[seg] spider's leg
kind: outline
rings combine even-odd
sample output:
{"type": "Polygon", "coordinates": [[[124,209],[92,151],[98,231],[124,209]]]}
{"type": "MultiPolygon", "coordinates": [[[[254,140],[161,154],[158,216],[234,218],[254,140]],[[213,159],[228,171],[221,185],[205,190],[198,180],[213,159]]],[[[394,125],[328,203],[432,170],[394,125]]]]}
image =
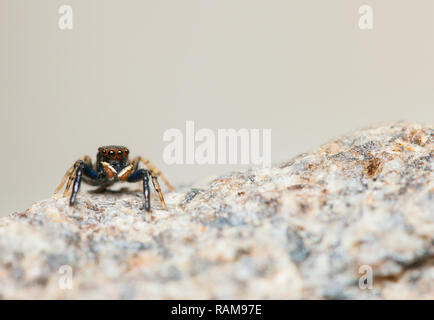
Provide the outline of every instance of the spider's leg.
{"type": "Polygon", "coordinates": [[[65,183],[68,177],[69,178],[68,180],[69,184],[70,184],[69,180],[72,175],[74,175],[74,171],[76,170],[76,166],[77,162],[82,161],[84,161],[88,167],[92,168],[91,158],[88,156],[83,156],[78,159],[71,168],[67,170],[67,171],[62,179],[61,183],[58,186],[55,191],[55,194],[57,194],[61,189],[65,183]]]}
{"type": "Polygon", "coordinates": [[[153,184],[154,187],[158,194],[162,205],[165,210],[167,210],[167,207],[162,193],[160,187],[159,183],[156,176],[154,176],[152,171],[150,172],[153,184]]]}
{"type": "Polygon", "coordinates": [[[149,212],[151,211],[150,198],[151,198],[150,196],[149,179],[148,172],[146,171],[144,171],[143,184],[144,195],[145,201],[145,209],[148,213],[149,212]]]}
{"type": "Polygon", "coordinates": [[[74,177],[75,177],[71,194],[70,201],[70,205],[71,207],[74,203],[81,184],[81,180],[83,174],[91,179],[96,182],[98,182],[98,176],[92,168],[91,163],[86,164],[84,160],[80,160],[76,162],[76,169],[74,177]]]}
{"type": "Polygon", "coordinates": [[[152,211],[151,210],[150,197],[149,178],[149,174],[148,170],[143,169],[139,169],[133,173],[128,177],[126,181],[131,182],[136,182],[142,180],[143,180],[143,188],[145,203],[145,210],[148,212],[152,211]]]}
{"type": "Polygon", "coordinates": [[[137,163],[140,161],[144,163],[151,173],[151,175],[153,175],[157,177],[160,177],[167,186],[171,191],[175,191],[175,189],[168,181],[158,168],[155,167],[148,159],[138,156],[133,161],[133,163],[137,163]]]}
{"type": "Polygon", "coordinates": [[[72,173],[69,175],[63,195],[64,197],[66,196],[68,192],[72,182],[74,179],[76,174],[77,168],[76,163],[73,168],[72,173]]]}
{"type": "Polygon", "coordinates": [[[83,161],[80,161],[75,172],[75,178],[72,189],[70,200],[70,206],[72,206],[74,204],[76,197],[78,191],[81,183],[81,179],[83,171],[85,165],[83,161]]]}
{"type": "Polygon", "coordinates": [[[67,171],[62,179],[61,183],[58,186],[55,191],[55,194],[57,194],[61,189],[65,183],[67,178],[72,174],[74,167],[71,167],[71,168],[67,170],[67,171]]]}
{"type": "Polygon", "coordinates": [[[74,164],[72,168],[73,170],[67,182],[63,196],[66,196],[73,181],[76,177],[78,168],[80,167],[81,163],[84,163],[84,165],[86,169],[86,173],[93,179],[97,179],[97,176],[92,169],[92,165],[91,160],[89,156],[85,156],[78,159],[74,164]]]}

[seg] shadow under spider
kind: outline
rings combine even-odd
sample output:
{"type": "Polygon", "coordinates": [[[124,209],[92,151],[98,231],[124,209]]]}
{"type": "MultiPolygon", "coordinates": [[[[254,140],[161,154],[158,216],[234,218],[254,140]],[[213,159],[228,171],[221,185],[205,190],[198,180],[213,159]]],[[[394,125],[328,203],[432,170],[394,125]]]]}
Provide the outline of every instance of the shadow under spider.
{"type": "Polygon", "coordinates": [[[123,187],[117,190],[113,190],[105,188],[99,188],[92,190],[87,191],[92,194],[101,194],[105,193],[112,194],[122,194],[133,195],[138,194],[136,193],[141,191],[139,190],[132,190],[127,187],[123,187]]]}

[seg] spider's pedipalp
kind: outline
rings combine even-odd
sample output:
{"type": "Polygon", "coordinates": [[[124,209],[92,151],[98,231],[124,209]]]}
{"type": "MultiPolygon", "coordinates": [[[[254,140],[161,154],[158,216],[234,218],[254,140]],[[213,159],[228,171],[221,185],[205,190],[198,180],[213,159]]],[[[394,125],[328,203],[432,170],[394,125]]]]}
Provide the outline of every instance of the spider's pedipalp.
{"type": "Polygon", "coordinates": [[[104,169],[106,174],[109,179],[113,178],[116,174],[117,176],[117,172],[109,163],[102,161],[100,162],[104,169]]]}
{"type": "Polygon", "coordinates": [[[126,181],[129,176],[130,176],[132,172],[134,167],[133,164],[130,164],[119,172],[118,176],[121,181],[126,181]]]}

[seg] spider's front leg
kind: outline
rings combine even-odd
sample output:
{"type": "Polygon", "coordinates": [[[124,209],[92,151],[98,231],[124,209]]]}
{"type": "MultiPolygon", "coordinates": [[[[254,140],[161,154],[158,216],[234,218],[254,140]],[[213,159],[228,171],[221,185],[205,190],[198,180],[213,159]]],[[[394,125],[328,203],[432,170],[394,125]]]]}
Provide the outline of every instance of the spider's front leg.
{"type": "Polygon", "coordinates": [[[98,176],[92,168],[93,168],[90,157],[88,156],[84,156],[75,162],[73,166],[67,171],[58,187],[55,192],[56,195],[61,189],[65,183],[66,179],[68,179],[63,196],[66,196],[72,183],[72,191],[70,199],[70,205],[72,206],[76,200],[76,196],[79,190],[83,173],[88,177],[93,180],[97,180],[98,176]]]}
{"type": "Polygon", "coordinates": [[[150,212],[151,210],[150,198],[149,179],[149,174],[148,170],[143,169],[139,169],[132,173],[126,180],[126,181],[131,182],[139,182],[137,181],[143,180],[143,188],[145,203],[145,211],[150,212]]]}
{"type": "Polygon", "coordinates": [[[137,171],[139,163],[139,162],[143,162],[147,167],[147,171],[151,177],[153,185],[159,196],[160,200],[161,203],[164,209],[167,210],[167,208],[161,189],[157,178],[160,177],[165,183],[169,189],[173,191],[175,190],[173,187],[167,180],[161,172],[160,170],[159,170],[146,159],[139,156],[138,156],[133,159],[133,160],[129,166],[133,166],[130,168],[133,172],[137,171]]]}
{"type": "MultiPolygon", "coordinates": [[[[146,165],[146,166],[154,181],[154,176],[155,178],[160,177],[163,181],[171,191],[175,191],[175,189],[169,182],[158,168],[153,165],[149,160],[140,156],[138,156],[134,158],[132,162],[134,170],[135,169],[137,169],[139,162],[141,162],[146,165]]],[[[155,182],[154,185],[155,187],[155,182]]]]}

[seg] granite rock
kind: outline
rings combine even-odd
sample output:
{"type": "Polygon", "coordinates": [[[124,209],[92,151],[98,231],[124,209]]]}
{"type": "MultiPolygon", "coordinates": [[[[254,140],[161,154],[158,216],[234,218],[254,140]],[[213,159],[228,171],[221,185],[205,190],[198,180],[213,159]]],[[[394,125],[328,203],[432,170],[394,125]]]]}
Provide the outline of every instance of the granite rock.
{"type": "Polygon", "coordinates": [[[68,208],[66,198],[54,197],[36,203],[26,210],[0,219],[0,298],[63,299],[275,299],[434,299],[434,167],[433,125],[395,123],[372,126],[335,139],[315,150],[268,169],[256,168],[230,173],[215,179],[205,186],[195,186],[165,195],[169,210],[162,210],[157,199],[153,198],[153,214],[145,214],[142,209],[143,201],[140,190],[101,193],[80,192],[75,208],[68,208]]]}

